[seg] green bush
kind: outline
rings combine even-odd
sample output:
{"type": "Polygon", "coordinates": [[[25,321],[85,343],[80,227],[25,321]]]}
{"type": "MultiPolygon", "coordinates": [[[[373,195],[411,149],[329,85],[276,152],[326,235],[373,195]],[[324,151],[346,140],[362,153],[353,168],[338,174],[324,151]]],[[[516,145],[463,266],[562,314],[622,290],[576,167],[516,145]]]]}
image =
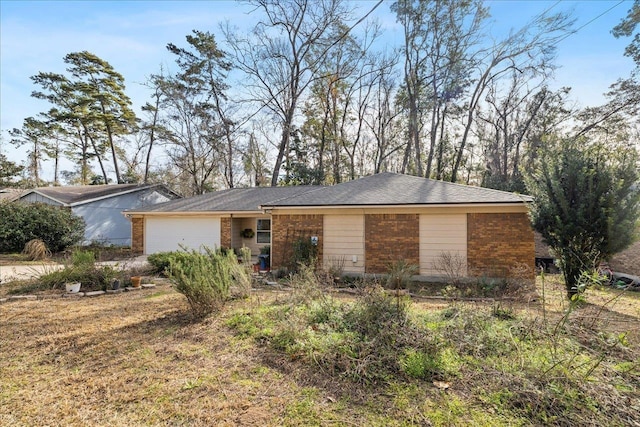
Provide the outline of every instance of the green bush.
{"type": "Polygon", "coordinates": [[[177,257],[184,255],[189,256],[184,252],[173,251],[175,252],[160,252],[149,255],[147,259],[148,263],[152,266],[153,272],[161,274],[168,275],[168,270],[170,266],[171,259],[177,257]]]}
{"type": "Polygon", "coordinates": [[[381,286],[378,285],[365,288],[362,295],[353,306],[352,310],[346,315],[347,322],[351,325],[351,328],[364,336],[378,337],[383,334],[397,330],[404,329],[408,323],[408,314],[409,300],[405,297],[395,296],[389,295],[381,286]]]}
{"type": "Polygon", "coordinates": [[[292,251],[292,255],[289,261],[291,270],[296,271],[303,265],[310,266],[314,264],[317,258],[317,246],[312,244],[310,237],[301,237],[293,242],[292,251]]]}
{"type": "Polygon", "coordinates": [[[93,266],[96,260],[93,252],[81,249],[77,249],[72,252],[71,257],[71,262],[72,266],[79,268],[85,268],[93,266]]]}
{"type": "Polygon", "coordinates": [[[178,292],[182,293],[187,299],[195,316],[201,318],[221,309],[230,296],[230,290],[234,282],[234,276],[242,274],[242,270],[239,266],[236,255],[231,251],[216,251],[204,247],[204,254],[194,250],[189,251],[172,253],[169,257],[169,264],[168,273],[178,292]]]}
{"type": "Polygon", "coordinates": [[[0,253],[6,253],[21,252],[29,240],[38,239],[42,240],[51,252],[59,252],[81,241],[84,235],[85,227],[84,220],[80,217],[73,215],[70,210],[40,203],[15,203],[2,202],[0,206],[0,249],[0,253]]]}

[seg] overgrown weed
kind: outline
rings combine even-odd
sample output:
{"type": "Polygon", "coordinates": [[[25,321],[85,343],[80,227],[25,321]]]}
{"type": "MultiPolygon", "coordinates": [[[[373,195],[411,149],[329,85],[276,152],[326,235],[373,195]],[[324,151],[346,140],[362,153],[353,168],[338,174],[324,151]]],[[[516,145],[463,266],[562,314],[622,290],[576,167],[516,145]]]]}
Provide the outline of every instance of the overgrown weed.
{"type": "Polygon", "coordinates": [[[215,250],[203,246],[202,252],[194,250],[177,252],[168,254],[169,265],[167,274],[175,286],[176,290],[185,296],[195,317],[201,319],[220,310],[231,296],[242,297],[248,297],[251,287],[251,277],[244,264],[239,264],[233,251],[215,250]]]}
{"type": "Polygon", "coordinates": [[[384,289],[378,285],[360,287],[354,301],[342,302],[328,295],[323,286],[307,272],[291,280],[301,280],[293,299],[273,305],[264,305],[253,313],[244,315],[235,328],[292,360],[359,387],[421,384],[422,397],[406,397],[393,402],[424,421],[436,425],[475,423],[490,425],[493,419],[504,425],[548,424],[565,425],[575,422],[586,425],[610,424],[623,426],[630,420],[640,420],[632,405],[621,406],[616,402],[631,402],[640,385],[639,358],[629,349],[628,334],[605,334],[595,321],[588,325],[575,321],[573,316],[585,302],[577,302],[559,315],[539,316],[540,311],[517,310],[514,303],[498,299],[494,304],[453,302],[445,309],[434,311],[417,311],[408,298],[384,289]],[[451,387],[451,391],[434,399],[435,383],[439,387],[451,387]],[[422,406],[425,399],[442,402],[439,408],[422,406]]]}

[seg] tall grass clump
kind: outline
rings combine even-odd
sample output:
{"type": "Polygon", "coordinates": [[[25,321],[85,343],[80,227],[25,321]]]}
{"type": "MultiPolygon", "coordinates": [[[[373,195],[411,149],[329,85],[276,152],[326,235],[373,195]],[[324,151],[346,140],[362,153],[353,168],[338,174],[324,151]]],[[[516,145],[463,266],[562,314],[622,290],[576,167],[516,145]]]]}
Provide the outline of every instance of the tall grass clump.
{"type": "Polygon", "coordinates": [[[72,282],[80,282],[84,290],[105,290],[110,283],[111,279],[116,276],[116,272],[113,267],[107,265],[103,266],[96,265],[95,260],[95,254],[91,251],[76,249],[71,254],[70,259],[64,263],[64,269],[51,271],[41,276],[38,281],[42,289],[59,289],[63,287],[65,283],[72,282]]]}
{"type": "Polygon", "coordinates": [[[237,258],[232,251],[226,251],[214,250],[204,247],[202,253],[194,250],[175,253],[170,258],[169,262],[168,275],[174,284],[177,291],[181,293],[186,297],[195,317],[202,318],[220,310],[231,295],[231,290],[238,282],[243,289],[250,285],[250,277],[244,268],[238,263],[237,258]]]}
{"type": "Polygon", "coordinates": [[[232,296],[240,298],[246,298],[250,295],[252,284],[252,278],[251,274],[253,268],[251,262],[251,249],[243,246],[240,251],[241,262],[237,261],[231,263],[230,267],[233,280],[230,290],[232,296]]]}
{"type": "Polygon", "coordinates": [[[387,271],[387,286],[391,289],[397,290],[407,288],[410,284],[413,276],[419,273],[419,265],[409,263],[403,259],[394,262],[389,265],[387,271]]]}
{"type": "Polygon", "coordinates": [[[27,256],[30,261],[43,260],[51,256],[51,251],[47,247],[45,243],[40,239],[32,239],[26,243],[22,253],[27,256]]]}

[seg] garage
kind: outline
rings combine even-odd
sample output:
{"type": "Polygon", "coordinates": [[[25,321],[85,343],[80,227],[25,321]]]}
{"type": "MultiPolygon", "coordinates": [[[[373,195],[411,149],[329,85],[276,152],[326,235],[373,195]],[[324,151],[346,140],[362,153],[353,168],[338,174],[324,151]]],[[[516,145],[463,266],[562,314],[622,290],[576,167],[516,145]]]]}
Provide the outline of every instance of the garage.
{"type": "Polygon", "coordinates": [[[221,234],[220,218],[190,217],[147,217],[145,223],[145,248],[144,253],[149,254],[160,252],[179,250],[181,246],[192,249],[199,249],[203,246],[212,247],[219,247],[221,234]]]}

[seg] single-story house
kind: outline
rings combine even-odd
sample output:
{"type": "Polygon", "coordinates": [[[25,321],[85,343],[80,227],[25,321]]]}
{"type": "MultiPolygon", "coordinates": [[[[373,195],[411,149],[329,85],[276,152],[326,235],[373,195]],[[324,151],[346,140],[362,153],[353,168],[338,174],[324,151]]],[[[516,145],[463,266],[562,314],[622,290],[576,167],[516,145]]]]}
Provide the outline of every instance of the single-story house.
{"type": "Polygon", "coordinates": [[[263,245],[271,245],[271,268],[286,267],[293,243],[300,238],[310,239],[317,244],[318,261],[328,267],[335,262],[344,263],[344,272],[358,274],[386,272],[390,263],[401,259],[419,265],[421,276],[440,276],[444,273],[438,267],[444,254],[460,261],[460,276],[505,277],[511,275],[515,267],[524,265],[534,274],[534,238],[528,214],[531,197],[506,192],[391,173],[382,173],[332,186],[264,187],[230,189],[127,211],[132,224],[132,251],[147,254],[178,249],[182,246],[196,249],[203,246],[239,248],[247,245],[254,255],[263,245]]]}
{"type": "Polygon", "coordinates": [[[83,244],[95,242],[108,245],[127,246],[131,244],[131,227],[129,221],[123,217],[122,210],[140,208],[175,199],[180,197],[161,184],[144,185],[132,184],[119,184],[117,185],[94,185],[55,187],[41,187],[30,190],[21,195],[17,201],[34,203],[38,202],[68,208],[76,215],[82,217],[86,225],[83,244]]]}

